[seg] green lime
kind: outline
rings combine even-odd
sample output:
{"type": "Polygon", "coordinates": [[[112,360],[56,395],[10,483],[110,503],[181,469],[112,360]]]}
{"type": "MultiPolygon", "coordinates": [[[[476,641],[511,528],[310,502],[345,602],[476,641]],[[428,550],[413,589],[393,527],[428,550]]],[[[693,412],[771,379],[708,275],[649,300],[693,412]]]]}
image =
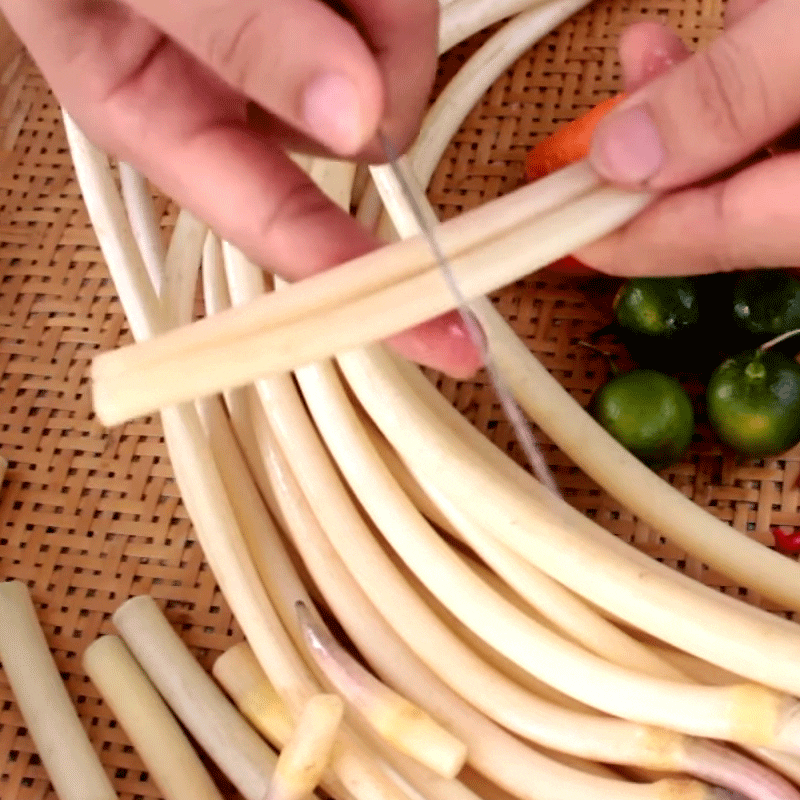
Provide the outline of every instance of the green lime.
{"type": "Polygon", "coordinates": [[[640,277],[627,280],[620,288],[615,297],[613,303],[616,320],[622,328],[641,335],[669,338],[698,323],[699,319],[698,293],[695,285],[689,278],[671,277],[640,277]]]}
{"type": "Polygon", "coordinates": [[[745,351],[723,362],[712,375],[707,388],[707,410],[710,423],[721,440],[741,454],[756,457],[781,454],[800,441],[800,364],[778,351],[757,349],[745,351]]]}
{"type": "Polygon", "coordinates": [[[620,287],[613,301],[614,313],[620,336],[633,358],[642,366],[672,371],[682,369],[688,356],[693,356],[700,319],[700,306],[698,289],[694,281],[688,278],[670,277],[657,278],[642,277],[629,279],[620,287]]]}
{"type": "Polygon", "coordinates": [[[655,469],[661,469],[677,461],[691,443],[694,430],[694,414],[689,396],[677,380],[659,371],[648,369],[636,369],[617,376],[608,381],[594,397],[591,408],[592,414],[609,433],[642,461],[655,469]]]}
{"type": "Polygon", "coordinates": [[[735,282],[733,292],[733,315],[738,324],[750,333],[759,336],[768,338],[800,327],[800,281],[786,270],[778,269],[756,270],[742,274],[735,282]]]}

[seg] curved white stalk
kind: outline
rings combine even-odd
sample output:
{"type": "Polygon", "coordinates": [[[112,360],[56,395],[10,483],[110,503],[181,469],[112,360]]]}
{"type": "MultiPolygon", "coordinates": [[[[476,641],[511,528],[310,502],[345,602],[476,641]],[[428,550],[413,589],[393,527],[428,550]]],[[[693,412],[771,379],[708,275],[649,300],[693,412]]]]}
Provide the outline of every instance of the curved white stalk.
{"type": "Polygon", "coordinates": [[[126,162],[119,162],[120,181],[123,199],[133,234],[150,279],[156,291],[160,291],[161,278],[164,268],[166,253],[155,211],[152,195],[146,180],[136,169],[126,162]]]}
{"type": "Polygon", "coordinates": [[[183,209],[178,216],[167,253],[159,295],[162,299],[162,303],[166,326],[171,327],[189,322],[193,315],[197,286],[197,278],[200,268],[208,226],[183,209]]]}
{"type": "MultiPolygon", "coordinates": [[[[451,0],[442,9],[439,36],[439,52],[444,53],[456,44],[468,38],[477,32],[505,18],[510,17],[532,6],[531,0],[451,0]]],[[[544,5],[544,0],[540,0],[539,5],[544,5]]]]}
{"type": "MultiPolygon", "coordinates": [[[[277,512],[277,504],[258,449],[256,437],[256,422],[252,398],[254,391],[251,386],[242,389],[232,390],[225,394],[225,403],[236,438],[255,482],[265,501],[268,509],[274,516],[277,512]]],[[[204,247],[201,273],[205,311],[208,316],[231,307],[231,301],[225,276],[223,261],[223,246],[215,234],[209,232],[204,247]]],[[[205,418],[214,411],[204,413],[204,404],[197,404],[208,433],[210,427],[205,418]]],[[[282,525],[282,521],[278,516],[277,522],[282,525]]]]}
{"type": "MultiPolygon", "coordinates": [[[[800,631],[791,624],[766,614],[757,622],[742,614],[738,602],[703,587],[655,562],[643,571],[641,560],[628,558],[629,547],[561,501],[555,502],[540,486],[478,433],[412,368],[403,377],[387,354],[374,347],[370,353],[351,353],[339,359],[351,385],[411,468],[440,497],[437,501],[458,513],[468,513],[508,545],[581,595],[663,638],[714,662],[739,658],[738,672],[784,689],[797,683],[789,654],[800,645],[800,631]],[[416,376],[414,390],[403,388],[406,378],[416,376]],[[456,426],[467,438],[455,435],[441,420],[456,426]],[[446,480],[456,469],[458,481],[446,480]],[[712,652],[715,645],[725,653],[712,652]],[[750,670],[741,669],[742,661],[750,670]]],[[[731,731],[736,739],[756,734],[772,737],[777,733],[770,722],[761,732],[731,731]]],[[[787,730],[795,724],[787,717],[787,730]]]]}
{"type": "Polygon", "coordinates": [[[490,535],[475,528],[470,518],[462,517],[458,522],[458,527],[467,544],[514,590],[558,629],[568,635],[588,650],[614,663],[634,669],[651,676],[679,681],[686,680],[686,675],[673,665],[602,617],[581,599],[490,535]]]}

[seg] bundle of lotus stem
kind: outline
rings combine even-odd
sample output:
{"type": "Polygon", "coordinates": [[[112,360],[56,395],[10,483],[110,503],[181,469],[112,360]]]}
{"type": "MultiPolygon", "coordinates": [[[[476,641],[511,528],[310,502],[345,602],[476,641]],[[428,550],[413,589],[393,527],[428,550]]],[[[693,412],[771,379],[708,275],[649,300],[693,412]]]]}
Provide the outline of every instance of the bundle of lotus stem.
{"type": "MultiPolygon", "coordinates": [[[[314,775],[305,783],[252,772],[256,745],[244,740],[213,756],[227,763],[247,798],[298,797],[320,783],[336,800],[479,800],[696,800],[796,800],[800,735],[799,629],[795,624],[712,590],[649,559],[549,493],[454,411],[420,371],[372,342],[453,306],[453,302],[389,172],[375,168],[373,183],[361,181],[359,217],[402,240],[313,279],[269,292],[266,274],[188,215],[181,215],[166,254],[154,241],[154,222],[147,207],[128,214],[107,160],[67,119],[67,130],[86,203],[138,345],[98,358],[94,375],[97,409],[108,423],[160,408],[173,466],[205,555],[248,641],[221,657],[214,672],[240,710],[277,749],[306,745],[313,751],[314,775]],[[190,323],[198,275],[202,278],[207,318],[190,323]],[[416,726],[401,744],[395,735],[400,708],[416,726]]],[[[437,227],[437,234],[517,400],[563,449],[644,519],[742,584],[800,610],[800,567],[711,518],[609,442],[515,337],[482,295],[621,225],[652,198],[604,187],[584,162],[437,227]],[[660,498],[650,505],[625,489],[638,484],[660,498]]],[[[499,16],[520,12],[476,53],[433,109],[405,163],[424,183],[462,115],[515,54],[583,4],[558,0],[528,9],[525,3],[451,0],[442,6],[444,44],[499,16]]],[[[124,639],[162,694],[178,691],[181,673],[199,670],[176,652],[174,664],[154,657],[168,637],[149,600],[124,605],[116,620],[124,639]]],[[[348,163],[298,159],[332,198],[349,208],[359,172],[348,163]]],[[[148,202],[142,183],[126,166],[121,177],[129,208],[148,202]]],[[[242,719],[209,692],[209,713],[242,719]]]]}

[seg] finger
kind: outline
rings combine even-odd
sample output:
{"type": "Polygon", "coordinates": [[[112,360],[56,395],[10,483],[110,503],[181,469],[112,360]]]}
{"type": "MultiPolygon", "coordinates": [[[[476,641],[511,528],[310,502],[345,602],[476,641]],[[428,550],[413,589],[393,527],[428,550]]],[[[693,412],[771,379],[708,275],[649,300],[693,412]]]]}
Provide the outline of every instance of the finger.
{"type": "Polygon", "coordinates": [[[724,7],[724,22],[726,28],[734,25],[746,17],[749,13],[766,0],[727,0],[724,7]]]}
{"type": "Polygon", "coordinates": [[[636,91],[657,77],[665,73],[677,64],[686,59],[691,53],[678,35],[660,23],[648,21],[631,25],[623,31],[618,46],[618,54],[621,64],[624,89],[629,93],[636,91]]]}
{"type": "Polygon", "coordinates": [[[354,155],[374,137],[385,103],[383,79],[369,48],[355,27],[325,4],[316,0],[238,0],[232,3],[213,0],[129,0],[130,5],[233,87],[309,137],[319,141],[339,155],[354,155]]]}
{"type": "MultiPolygon", "coordinates": [[[[172,196],[203,219],[210,220],[223,237],[238,244],[256,263],[267,264],[283,276],[298,280],[374,249],[379,243],[348,214],[327,200],[315,184],[277,149],[243,125],[213,122],[187,136],[180,130],[161,129],[149,134],[150,149],[138,157],[144,168],[172,196]]],[[[461,378],[471,374],[480,366],[480,356],[469,341],[463,325],[458,319],[436,319],[394,337],[392,343],[399,352],[415,361],[461,378]]],[[[163,52],[163,64],[151,63],[150,84],[144,94],[150,98],[145,107],[179,107],[198,108],[197,82],[192,78],[184,88],[188,98],[176,98],[176,83],[168,84],[162,78],[176,74],[182,53],[175,51],[178,64],[170,63],[169,50],[163,52]]],[[[199,90],[207,101],[210,95],[207,87],[199,90]]],[[[131,116],[128,107],[119,116],[131,116]]],[[[129,148],[136,146],[136,140],[126,143],[129,148]]],[[[117,102],[131,102],[121,97],[117,102]]]]}
{"type": "Polygon", "coordinates": [[[581,260],[605,272],[624,275],[647,274],[659,275],[705,273],[757,267],[782,267],[800,265],[800,209],[796,201],[800,178],[800,153],[766,160],[739,172],[727,180],[706,187],[683,190],[665,196],[625,227],[584,249],[578,254],[581,260]]]}
{"type": "Polygon", "coordinates": [[[481,367],[480,355],[473,343],[459,313],[454,311],[388,338],[388,343],[412,361],[438,369],[457,379],[468,379],[481,367]]]}
{"type": "Polygon", "coordinates": [[[797,13],[796,0],[768,0],[708,47],[635,93],[600,123],[593,139],[591,161],[601,175],[616,183],[660,190],[685,185],[734,165],[792,126],[800,112],[800,17],[797,13]],[[782,46],[773,46],[777,31],[780,35],[782,46]]]}
{"type": "MultiPolygon", "coordinates": [[[[311,181],[269,139],[247,127],[246,101],[148,24],[111,3],[95,14],[83,14],[82,6],[38,0],[18,5],[17,25],[34,50],[41,49],[47,77],[59,87],[60,98],[87,134],[102,147],[137,166],[165,193],[209,223],[224,238],[238,245],[255,263],[268,264],[288,279],[299,279],[375,248],[377,242],[347,214],[328,201],[311,181]]],[[[434,321],[396,338],[397,350],[434,368],[461,376],[476,370],[480,358],[465,342],[466,333],[451,321],[434,321]]]]}
{"type": "Polygon", "coordinates": [[[437,60],[439,5],[435,0],[348,0],[348,5],[361,22],[362,31],[372,48],[384,78],[386,89],[386,107],[382,124],[383,130],[398,151],[403,152],[412,142],[417,132],[429,98],[436,72],[437,60]]]}

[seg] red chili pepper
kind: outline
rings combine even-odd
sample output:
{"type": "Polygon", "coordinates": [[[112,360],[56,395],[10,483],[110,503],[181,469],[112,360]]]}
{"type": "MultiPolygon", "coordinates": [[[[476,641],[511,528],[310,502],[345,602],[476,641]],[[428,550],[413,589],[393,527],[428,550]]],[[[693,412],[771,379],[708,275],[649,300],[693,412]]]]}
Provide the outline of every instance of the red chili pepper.
{"type": "Polygon", "coordinates": [[[795,554],[800,553],[800,531],[793,529],[785,530],[779,527],[772,527],[771,529],[775,542],[776,547],[783,552],[791,554],[795,554]]]}

